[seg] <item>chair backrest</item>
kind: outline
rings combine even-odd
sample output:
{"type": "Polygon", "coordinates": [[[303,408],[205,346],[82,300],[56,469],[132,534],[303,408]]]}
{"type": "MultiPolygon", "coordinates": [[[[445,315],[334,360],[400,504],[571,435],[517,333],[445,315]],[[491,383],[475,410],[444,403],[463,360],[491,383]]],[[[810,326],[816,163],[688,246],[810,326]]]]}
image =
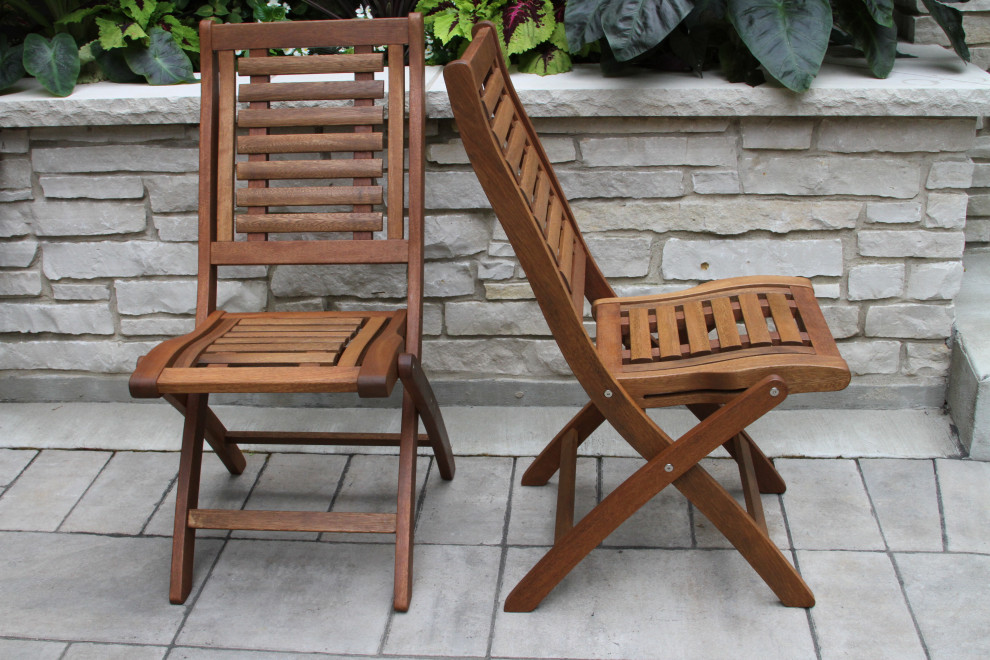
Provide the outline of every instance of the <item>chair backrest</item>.
{"type": "Polygon", "coordinates": [[[424,139],[424,33],[421,15],[412,13],[408,18],[237,24],[200,24],[202,74],[199,195],[200,235],[197,323],[216,308],[216,267],[222,265],[408,263],[409,348],[418,354],[421,326],[424,139]],[[270,56],[270,51],[295,50],[296,56],[270,56]],[[409,158],[408,182],[404,174],[404,155],[409,158]],[[403,215],[408,207],[408,230],[403,215]]]}
{"type": "Polygon", "coordinates": [[[449,99],[467,153],[478,177],[521,262],[554,335],[560,341],[580,325],[583,333],[584,302],[615,295],[588,250],[545,151],[512,85],[491,23],[483,22],[475,26],[473,39],[462,58],[445,66],[444,76],[449,99]]]}

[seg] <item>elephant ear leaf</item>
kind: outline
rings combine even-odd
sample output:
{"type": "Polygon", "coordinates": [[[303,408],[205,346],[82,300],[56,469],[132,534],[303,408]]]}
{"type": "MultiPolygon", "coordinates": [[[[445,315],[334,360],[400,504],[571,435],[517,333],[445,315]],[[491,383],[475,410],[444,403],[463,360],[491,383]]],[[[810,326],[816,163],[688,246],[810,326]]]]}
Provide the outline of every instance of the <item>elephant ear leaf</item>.
{"type": "Polygon", "coordinates": [[[953,48],[958,55],[968,63],[971,59],[970,52],[966,43],[966,38],[962,23],[962,14],[959,10],[941,3],[936,0],[921,0],[928,10],[931,16],[939,25],[948,37],[953,48]]]}
{"type": "Polygon", "coordinates": [[[847,34],[856,48],[862,51],[873,74],[879,78],[886,78],[892,70],[896,56],[897,36],[896,28],[879,23],[866,5],[854,3],[836,3],[835,8],[835,16],[836,26],[847,34]]]}
{"type": "Polygon", "coordinates": [[[694,4],[691,0],[611,0],[601,20],[604,32],[612,50],[619,61],[627,61],[653,48],[669,35],[672,30],[692,11],[694,4]]]}
{"type": "Polygon", "coordinates": [[[190,59],[175,42],[170,33],[156,26],[149,31],[150,43],[146,48],[134,47],[125,54],[127,65],[136,73],[145,77],[150,85],[165,85],[191,82],[195,80],[190,59]]]}
{"type": "Polygon", "coordinates": [[[833,22],[832,9],[828,0],[729,0],[727,15],[746,46],[774,78],[793,91],[802,92],[808,89],[819,70],[827,48],[833,22]]]}
{"type": "Polygon", "coordinates": [[[67,33],[58,33],[49,41],[39,34],[32,33],[27,35],[24,42],[23,60],[24,69],[38,80],[41,85],[55,96],[64,97],[71,93],[78,79],[81,66],[78,49],[75,40],[67,33]]]}
{"type": "Polygon", "coordinates": [[[23,44],[11,47],[7,45],[6,39],[0,37],[0,90],[4,90],[23,78],[25,74],[25,70],[23,66],[23,44]]]}
{"type": "Polygon", "coordinates": [[[569,51],[578,52],[586,44],[593,43],[605,36],[602,25],[602,15],[608,5],[609,0],[568,0],[565,6],[564,21],[569,51]]]}

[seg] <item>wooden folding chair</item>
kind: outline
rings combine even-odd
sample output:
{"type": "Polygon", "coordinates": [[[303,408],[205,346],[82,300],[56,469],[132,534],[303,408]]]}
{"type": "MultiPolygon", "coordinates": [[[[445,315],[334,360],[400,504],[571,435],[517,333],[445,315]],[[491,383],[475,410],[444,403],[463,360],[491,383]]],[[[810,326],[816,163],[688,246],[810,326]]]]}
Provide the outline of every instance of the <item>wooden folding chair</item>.
{"type": "Polygon", "coordinates": [[[323,532],[372,532],[396,534],[394,608],[405,611],[410,601],[417,445],[432,445],[441,477],[452,479],[455,466],[440,411],[419,362],[422,326],[424,151],[424,31],[419,13],[407,18],[215,25],[205,20],[200,26],[202,67],[199,210],[199,271],[195,329],[189,334],[163,342],[140,360],[129,384],[134,397],[164,397],[185,416],[177,492],[170,593],[172,603],[183,603],[190,590],[196,529],[297,530],[323,532]],[[253,443],[284,444],[385,445],[400,447],[396,513],[368,513],[214,510],[197,508],[203,437],[232,474],[241,474],[246,461],[237,445],[253,443]],[[225,265],[358,264],[405,264],[407,268],[407,308],[396,311],[230,313],[217,309],[217,268],[225,265]],[[404,387],[400,433],[281,433],[228,431],[208,406],[209,393],[357,392],[360,397],[388,397],[399,379],[404,387]],[[305,57],[268,56],[271,49],[312,48],[305,57]],[[404,192],[404,153],[408,146],[408,200],[404,192]],[[408,61],[408,122],[405,107],[407,57],[408,61]],[[417,433],[420,416],[428,434],[417,433]],[[387,65],[387,90],[381,74],[387,65]],[[279,185],[304,180],[306,185],[279,185]]]}
{"type": "Polygon", "coordinates": [[[812,592],[769,537],[758,493],[782,493],[785,485],[769,459],[756,446],[744,428],[780,403],[789,393],[840,390],[851,378],[824,320],[807,279],[788,277],[742,277],[701,285],[676,294],[618,298],[591,257],[549,161],[509,79],[491,23],[476,25],[472,42],[462,58],[447,65],[444,75],[453,112],[468,156],[530,282],[555,340],[590,400],[556,436],[523,475],[522,485],[543,485],[560,469],[555,544],[505,600],[505,611],[531,611],[603,539],[666,486],[675,485],[732,543],[787,606],[811,607],[814,603],[812,592]],[[579,522],[573,523],[575,468],[578,446],[606,419],[647,462],[579,522]],[[738,462],[748,511],[743,509],[697,462],[722,445],[738,462]],[[701,421],[675,442],[653,422],[644,409],[685,404],[701,421]],[[584,299],[591,302],[597,333],[594,343],[583,326],[584,299]]]}

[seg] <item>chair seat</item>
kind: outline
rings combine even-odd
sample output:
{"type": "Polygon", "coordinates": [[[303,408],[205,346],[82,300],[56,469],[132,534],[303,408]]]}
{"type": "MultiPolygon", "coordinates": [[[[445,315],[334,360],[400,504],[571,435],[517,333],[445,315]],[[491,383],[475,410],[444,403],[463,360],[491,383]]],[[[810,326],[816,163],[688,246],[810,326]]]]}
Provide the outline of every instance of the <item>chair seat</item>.
{"type": "Polygon", "coordinates": [[[406,310],[388,312],[327,312],[231,313],[216,311],[191,333],[163,342],[141,359],[130,381],[131,394],[140,397],[156,397],[164,394],[236,392],[244,393],[285,392],[357,392],[362,396],[388,396],[397,379],[397,357],[405,348],[406,310]]]}
{"type": "Polygon", "coordinates": [[[592,307],[597,323],[596,345],[605,365],[641,405],[652,407],[690,403],[726,402],[737,392],[774,373],[786,381],[791,392],[840,390],[849,383],[849,372],[826,325],[808,279],[786,277],[741,277],[706,284],[676,293],[634,297],[598,299],[592,307]]]}

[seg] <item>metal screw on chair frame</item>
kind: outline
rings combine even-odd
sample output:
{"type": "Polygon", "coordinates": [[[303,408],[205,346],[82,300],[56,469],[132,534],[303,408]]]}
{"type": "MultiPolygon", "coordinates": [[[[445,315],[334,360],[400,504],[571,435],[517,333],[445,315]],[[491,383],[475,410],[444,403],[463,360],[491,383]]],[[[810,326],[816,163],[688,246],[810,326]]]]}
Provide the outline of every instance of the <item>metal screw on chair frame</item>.
{"type": "Polygon", "coordinates": [[[613,396],[613,392],[611,390],[607,389],[604,391],[604,395],[606,398],[610,398],[613,396]]]}
{"type": "Polygon", "coordinates": [[[776,387],[772,387],[769,392],[770,396],[773,397],[777,397],[780,393],[778,388],[776,387]]]}
{"type": "Polygon", "coordinates": [[[666,464],[664,468],[665,471],[669,473],[673,471],[674,469],[673,465],[671,464],[666,464]]]}

